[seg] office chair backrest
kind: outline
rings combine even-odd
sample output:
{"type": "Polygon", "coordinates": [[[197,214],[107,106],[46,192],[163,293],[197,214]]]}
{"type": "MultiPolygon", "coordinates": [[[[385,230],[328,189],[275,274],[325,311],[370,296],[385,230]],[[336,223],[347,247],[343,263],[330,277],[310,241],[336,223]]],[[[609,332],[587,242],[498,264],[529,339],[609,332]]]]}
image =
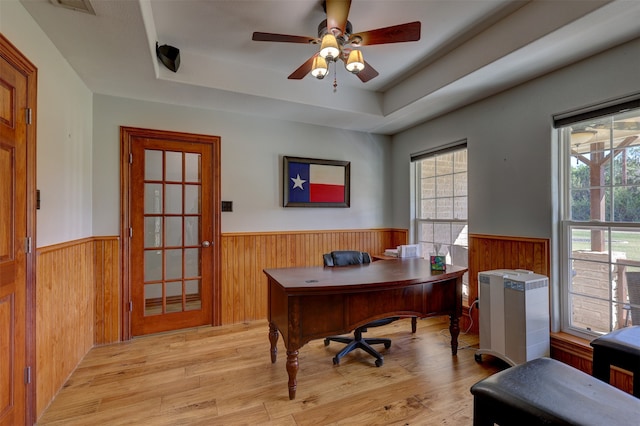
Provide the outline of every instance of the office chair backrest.
{"type": "Polygon", "coordinates": [[[345,266],[349,265],[371,263],[371,258],[367,252],[353,251],[335,251],[323,255],[324,266],[345,266]]]}
{"type": "Polygon", "coordinates": [[[640,272],[626,272],[626,278],[628,291],[629,303],[632,305],[630,309],[631,313],[632,325],[640,325],[640,308],[636,307],[640,305],[640,272]]]}

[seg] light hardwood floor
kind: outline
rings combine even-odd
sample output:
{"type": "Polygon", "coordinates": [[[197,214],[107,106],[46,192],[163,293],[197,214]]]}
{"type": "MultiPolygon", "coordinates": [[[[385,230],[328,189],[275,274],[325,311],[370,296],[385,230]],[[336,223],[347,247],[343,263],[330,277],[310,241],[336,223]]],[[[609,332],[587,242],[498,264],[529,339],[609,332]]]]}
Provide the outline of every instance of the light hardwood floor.
{"type": "Polygon", "coordinates": [[[297,397],[292,402],[288,398],[285,348],[280,338],[278,344],[278,361],[271,365],[269,353],[268,326],[266,321],[218,327],[207,327],[138,338],[128,342],[93,348],[86,356],[39,420],[38,425],[277,425],[472,425],[473,399],[469,389],[475,382],[505,367],[501,361],[487,357],[479,365],[474,359],[478,335],[460,335],[460,349],[456,357],[451,357],[446,317],[418,320],[418,332],[412,336],[409,318],[382,327],[370,329],[366,336],[383,336],[393,338],[391,349],[380,348],[385,357],[383,367],[375,368],[372,357],[358,350],[346,356],[339,366],[333,366],[331,357],[344,345],[333,343],[325,347],[322,340],[311,341],[300,350],[297,397]]]}

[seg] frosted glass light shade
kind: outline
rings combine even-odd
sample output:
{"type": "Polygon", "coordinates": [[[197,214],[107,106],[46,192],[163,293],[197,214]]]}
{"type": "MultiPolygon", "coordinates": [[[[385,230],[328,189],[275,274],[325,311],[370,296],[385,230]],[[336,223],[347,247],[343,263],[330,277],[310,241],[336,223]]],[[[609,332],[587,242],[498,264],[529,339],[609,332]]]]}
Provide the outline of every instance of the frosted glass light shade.
{"type": "Polygon", "coordinates": [[[347,70],[355,74],[361,71],[365,67],[362,53],[358,50],[352,50],[349,54],[347,62],[345,66],[347,70]]]}
{"type": "Polygon", "coordinates": [[[321,48],[319,54],[322,58],[328,60],[332,60],[338,57],[340,52],[338,46],[337,41],[334,35],[330,33],[323,35],[321,44],[321,48]]]}
{"type": "Polygon", "coordinates": [[[315,56],[313,60],[312,66],[311,75],[321,80],[328,72],[327,61],[326,63],[325,59],[319,56],[315,56]]]}

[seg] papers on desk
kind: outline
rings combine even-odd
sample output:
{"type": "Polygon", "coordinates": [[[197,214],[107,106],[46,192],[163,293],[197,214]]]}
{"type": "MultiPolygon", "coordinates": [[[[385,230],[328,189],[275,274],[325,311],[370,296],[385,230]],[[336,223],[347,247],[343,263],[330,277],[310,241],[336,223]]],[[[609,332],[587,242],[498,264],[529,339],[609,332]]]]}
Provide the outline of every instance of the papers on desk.
{"type": "Polygon", "coordinates": [[[421,257],[421,248],[419,244],[415,244],[411,245],[401,245],[394,249],[385,249],[384,254],[385,256],[402,258],[421,257]]]}
{"type": "Polygon", "coordinates": [[[397,248],[395,249],[385,249],[384,254],[386,256],[394,257],[398,257],[398,250],[397,248]]]}
{"type": "Polygon", "coordinates": [[[415,244],[411,245],[402,245],[398,246],[398,258],[402,258],[421,257],[421,249],[419,244],[415,244]]]}

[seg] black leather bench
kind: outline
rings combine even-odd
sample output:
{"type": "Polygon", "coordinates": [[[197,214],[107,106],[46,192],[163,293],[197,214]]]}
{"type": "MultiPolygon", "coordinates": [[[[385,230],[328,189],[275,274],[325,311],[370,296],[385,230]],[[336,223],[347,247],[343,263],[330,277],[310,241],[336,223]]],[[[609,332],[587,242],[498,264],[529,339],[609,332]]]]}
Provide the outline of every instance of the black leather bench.
{"type": "Polygon", "coordinates": [[[607,426],[640,424],[640,400],[579,370],[558,361],[548,358],[540,358],[503,370],[471,386],[471,392],[474,396],[474,426],[498,424],[502,426],[547,425],[582,425],[607,426]]]}

